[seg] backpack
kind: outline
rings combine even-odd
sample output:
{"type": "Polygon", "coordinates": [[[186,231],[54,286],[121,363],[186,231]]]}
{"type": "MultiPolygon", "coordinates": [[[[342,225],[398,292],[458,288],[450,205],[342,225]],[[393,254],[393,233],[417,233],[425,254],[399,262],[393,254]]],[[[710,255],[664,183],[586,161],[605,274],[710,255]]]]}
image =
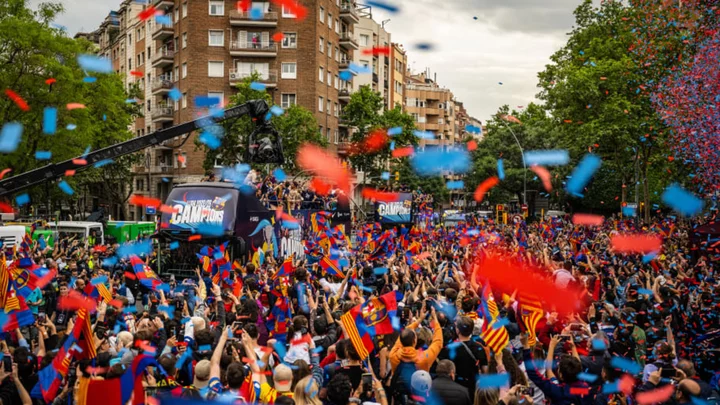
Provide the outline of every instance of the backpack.
{"type": "Polygon", "coordinates": [[[391,386],[393,389],[393,397],[395,405],[408,405],[412,394],[411,387],[411,382],[412,376],[417,369],[415,362],[400,362],[395,370],[391,379],[391,386]]]}

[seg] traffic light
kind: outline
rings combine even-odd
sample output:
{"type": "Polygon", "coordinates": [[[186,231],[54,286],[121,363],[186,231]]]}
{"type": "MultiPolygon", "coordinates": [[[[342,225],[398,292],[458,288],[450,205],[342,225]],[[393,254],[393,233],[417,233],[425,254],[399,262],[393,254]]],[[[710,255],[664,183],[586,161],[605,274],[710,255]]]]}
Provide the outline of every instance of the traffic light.
{"type": "Polygon", "coordinates": [[[400,174],[397,170],[395,173],[395,181],[399,181],[400,177],[400,174]]]}

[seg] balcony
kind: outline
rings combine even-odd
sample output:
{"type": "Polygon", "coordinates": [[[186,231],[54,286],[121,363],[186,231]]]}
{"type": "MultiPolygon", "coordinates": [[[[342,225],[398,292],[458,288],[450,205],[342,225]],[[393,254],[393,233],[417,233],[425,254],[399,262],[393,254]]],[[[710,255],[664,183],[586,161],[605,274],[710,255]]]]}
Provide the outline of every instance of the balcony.
{"type": "Polygon", "coordinates": [[[174,6],[174,1],[172,0],[154,0],[153,2],[152,0],[152,5],[156,8],[160,9],[165,8],[169,8],[174,6]]]}
{"type": "Polygon", "coordinates": [[[426,115],[438,116],[443,115],[443,110],[442,110],[439,108],[435,108],[427,107],[425,110],[426,115]]]}
{"type": "Polygon", "coordinates": [[[172,77],[169,75],[164,75],[156,78],[152,81],[152,85],[151,87],[153,95],[157,95],[166,94],[170,92],[174,86],[174,82],[172,81],[172,77]]]}
{"type": "Polygon", "coordinates": [[[351,94],[349,90],[347,89],[340,89],[338,92],[338,97],[339,101],[344,102],[349,102],[351,98],[351,94]]]}
{"type": "Polygon", "coordinates": [[[440,124],[436,123],[425,123],[424,126],[426,131],[439,131],[441,126],[440,124]]]}
{"type": "Polygon", "coordinates": [[[152,123],[168,122],[172,122],[174,119],[174,113],[172,105],[162,104],[157,104],[151,109],[152,123]]]}
{"type": "Polygon", "coordinates": [[[278,20],[278,12],[268,12],[263,15],[261,19],[252,19],[250,16],[251,12],[245,12],[232,9],[229,13],[229,19],[230,25],[235,26],[264,27],[269,27],[273,28],[277,26],[278,20]]]}
{"type": "Polygon", "coordinates": [[[231,56],[241,56],[264,57],[268,57],[272,58],[277,56],[277,45],[274,41],[256,43],[246,42],[232,41],[230,45],[230,52],[231,56]]]}
{"type": "Polygon", "coordinates": [[[358,24],[360,21],[359,15],[356,8],[352,4],[348,3],[341,4],[340,13],[340,18],[344,21],[349,24],[358,24]]]}
{"type": "Polygon", "coordinates": [[[159,68],[174,64],[174,60],[175,52],[174,50],[163,49],[158,51],[153,58],[152,63],[152,68],[159,68]]]}
{"type": "Polygon", "coordinates": [[[348,69],[350,64],[352,61],[351,59],[347,57],[343,57],[338,63],[339,68],[342,69],[348,69]]]}
{"type": "Polygon", "coordinates": [[[378,83],[378,74],[374,72],[372,74],[372,80],[374,83],[378,83]]]}
{"type": "MultiPolygon", "coordinates": [[[[278,76],[276,70],[270,70],[265,74],[260,74],[260,78],[257,82],[263,84],[267,87],[277,87],[277,82],[278,76]]],[[[231,85],[237,84],[241,82],[246,78],[251,76],[251,72],[246,71],[242,71],[235,69],[229,69],[229,80],[231,85]]]]}
{"type": "Polygon", "coordinates": [[[344,32],[339,35],[340,39],[339,40],[339,45],[347,50],[358,50],[359,48],[357,41],[354,38],[352,33],[348,32],[344,32]]]}
{"type": "Polygon", "coordinates": [[[163,41],[170,38],[174,35],[174,27],[161,24],[157,24],[152,34],[152,40],[161,40],[163,41]]]}
{"type": "Polygon", "coordinates": [[[344,128],[348,128],[349,126],[347,119],[342,118],[338,118],[338,126],[344,128]]]}
{"type": "Polygon", "coordinates": [[[165,164],[160,164],[162,165],[156,165],[151,167],[150,170],[151,173],[168,173],[172,171],[174,166],[165,164]]]}
{"type": "Polygon", "coordinates": [[[344,142],[340,141],[342,142],[337,143],[337,151],[338,155],[347,155],[351,152],[352,144],[349,142],[344,142]]]}

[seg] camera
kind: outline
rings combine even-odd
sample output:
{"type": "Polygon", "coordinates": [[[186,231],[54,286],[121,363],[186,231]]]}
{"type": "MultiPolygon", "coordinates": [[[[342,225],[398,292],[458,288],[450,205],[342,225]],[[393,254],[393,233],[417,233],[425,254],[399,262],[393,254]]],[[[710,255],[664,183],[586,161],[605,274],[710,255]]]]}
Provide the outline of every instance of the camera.
{"type": "Polygon", "coordinates": [[[522,395],[527,395],[533,398],[535,391],[534,387],[531,387],[525,386],[521,388],[519,393],[522,395]]]}
{"type": "Polygon", "coordinates": [[[274,128],[268,122],[258,126],[255,131],[248,136],[248,141],[245,158],[248,162],[264,164],[284,164],[284,158],[282,146],[282,141],[280,136],[274,128]]]}

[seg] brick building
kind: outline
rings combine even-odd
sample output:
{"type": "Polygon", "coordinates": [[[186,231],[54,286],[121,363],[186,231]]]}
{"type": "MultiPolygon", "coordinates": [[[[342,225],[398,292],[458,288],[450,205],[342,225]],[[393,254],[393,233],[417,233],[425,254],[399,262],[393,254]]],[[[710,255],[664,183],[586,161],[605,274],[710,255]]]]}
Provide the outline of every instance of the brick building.
{"type": "MultiPolygon", "coordinates": [[[[333,145],[339,141],[341,127],[339,117],[343,102],[348,102],[353,85],[339,79],[339,72],[349,66],[354,51],[359,48],[354,27],[361,21],[355,4],[345,0],[305,0],[300,3],[307,8],[307,18],[299,20],[288,9],[269,2],[253,2],[251,11],[246,12],[236,9],[236,2],[231,0],[151,0],[150,4],[170,19],[171,24],[160,24],[153,18],[140,20],[139,15],[148,6],[131,0],[124,0],[117,11],[113,11],[94,33],[84,35],[97,38],[100,54],[110,58],[116,71],[124,75],[127,89],[137,86],[142,96],[138,102],[142,104],[144,116],[137,118],[133,129],[138,136],[194,119],[203,111],[194,107],[193,100],[196,96],[216,96],[224,106],[235,91],[233,86],[254,72],[258,72],[275,104],[285,107],[298,104],[313,112],[317,119],[320,131],[333,145]],[[176,102],[171,101],[169,93],[176,86],[184,97],[176,102]],[[276,43],[273,38],[278,32],[283,34],[283,40],[276,43]]],[[[135,188],[137,193],[164,199],[174,184],[200,180],[203,176],[204,152],[194,144],[195,133],[187,137],[146,150],[144,162],[136,168],[135,188]]],[[[131,219],[141,219],[142,211],[131,212],[131,219]]]]}
{"type": "Polygon", "coordinates": [[[450,90],[439,86],[435,80],[429,78],[427,72],[412,75],[409,71],[406,76],[405,99],[405,111],[414,117],[417,130],[432,132],[436,139],[420,139],[421,146],[430,145],[450,145],[463,141],[463,136],[457,121],[457,110],[454,96],[450,90]]]}
{"type": "Polygon", "coordinates": [[[364,74],[356,76],[353,81],[356,89],[362,86],[368,86],[374,91],[380,93],[384,101],[384,108],[387,109],[390,104],[390,71],[391,67],[390,60],[392,55],[376,54],[371,53],[373,48],[389,48],[391,45],[391,34],[386,31],[384,27],[386,21],[381,23],[376,22],[372,17],[372,8],[368,6],[363,6],[359,11],[361,17],[359,23],[356,27],[356,35],[360,48],[354,52],[354,62],[361,66],[372,70],[372,74],[364,74]]]}

